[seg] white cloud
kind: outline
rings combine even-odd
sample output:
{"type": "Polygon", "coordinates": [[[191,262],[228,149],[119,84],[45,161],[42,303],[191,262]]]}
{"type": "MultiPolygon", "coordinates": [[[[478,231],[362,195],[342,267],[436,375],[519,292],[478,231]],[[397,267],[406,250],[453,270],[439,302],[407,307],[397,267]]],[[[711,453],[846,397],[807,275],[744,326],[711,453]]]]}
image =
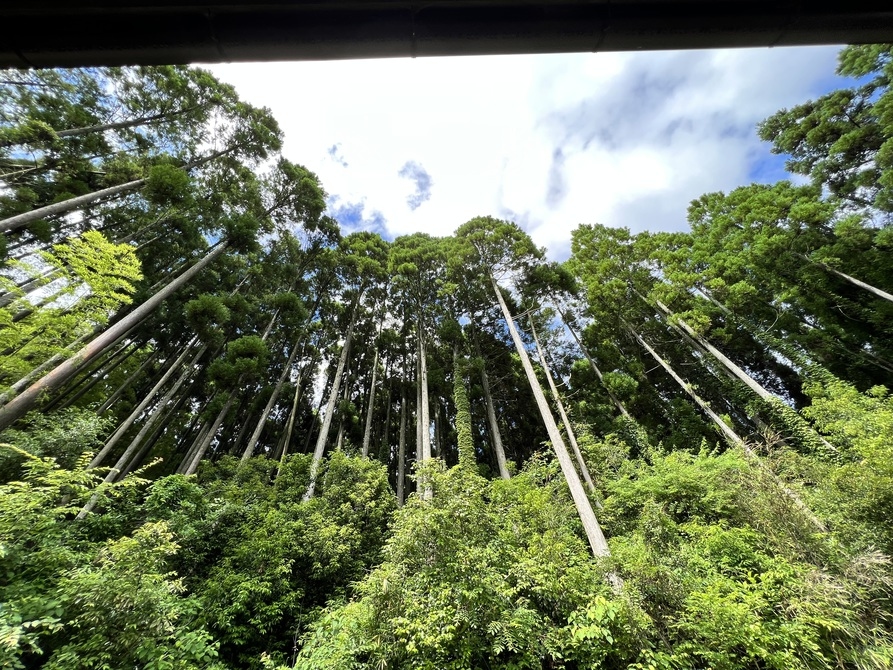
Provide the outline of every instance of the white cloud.
{"type": "Polygon", "coordinates": [[[418,59],[218,65],[210,68],[251,103],[270,107],[285,132],[285,155],[318,173],[327,191],[342,203],[361,204],[394,236],[419,230],[444,236],[475,215],[513,217],[556,256],[567,254],[571,230],[583,221],[628,226],[635,230],[683,229],[688,202],[706,191],[727,190],[750,181],[757,162],[769,155],[755,135],[755,123],[775,111],[821,93],[832,85],[836,48],[819,48],[418,59]],[[427,200],[413,200],[414,183],[400,176],[401,169],[412,163],[423,166],[432,183],[427,200]]]}

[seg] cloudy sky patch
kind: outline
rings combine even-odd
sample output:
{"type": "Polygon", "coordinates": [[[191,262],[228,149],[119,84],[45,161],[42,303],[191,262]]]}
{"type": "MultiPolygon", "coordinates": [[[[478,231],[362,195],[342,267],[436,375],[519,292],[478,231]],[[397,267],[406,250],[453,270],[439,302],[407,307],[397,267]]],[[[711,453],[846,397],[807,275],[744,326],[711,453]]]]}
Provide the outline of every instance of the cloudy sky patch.
{"type": "Polygon", "coordinates": [[[704,193],[730,190],[753,180],[773,181],[784,176],[784,164],[756,137],[755,124],[779,109],[794,105],[846,83],[834,76],[837,47],[610,54],[574,54],[217,65],[210,68],[251,103],[270,107],[285,132],[284,155],[316,172],[333,200],[329,210],[348,229],[366,225],[391,237],[420,230],[446,236],[471,217],[488,214],[516,220],[557,259],[567,254],[571,231],[582,222],[628,227],[634,230],[685,230],[687,204],[704,193]],[[307,90],[315,91],[313,104],[302,104],[307,90]],[[269,86],[269,81],[292,82],[291,86],[269,86]],[[437,175],[436,188],[431,188],[431,175],[437,175]]]}
{"type": "Polygon", "coordinates": [[[431,198],[432,179],[425,169],[418,163],[414,161],[407,161],[398,172],[398,176],[411,181],[415,187],[415,191],[407,197],[406,201],[411,211],[415,210],[431,198]]]}
{"type": "Polygon", "coordinates": [[[349,165],[343,156],[341,152],[341,142],[332,145],[327,151],[328,154],[333,161],[343,167],[349,167],[349,165]]]}

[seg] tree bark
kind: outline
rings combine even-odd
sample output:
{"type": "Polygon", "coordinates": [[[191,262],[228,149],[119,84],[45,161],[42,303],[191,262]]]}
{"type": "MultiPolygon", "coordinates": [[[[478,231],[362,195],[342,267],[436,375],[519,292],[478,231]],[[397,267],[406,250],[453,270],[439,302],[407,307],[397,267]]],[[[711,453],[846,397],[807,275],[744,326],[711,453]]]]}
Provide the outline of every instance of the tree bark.
{"type": "MultiPolygon", "coordinates": [[[[291,442],[292,434],[301,395],[303,372],[303,368],[299,373],[296,383],[291,410],[288,420],[281,454],[279,470],[280,470],[288,453],[291,442]]],[[[314,362],[312,359],[307,368],[312,372],[314,362]]]]}
{"type": "Polygon", "coordinates": [[[255,449],[268,417],[278,398],[286,378],[290,373],[292,364],[299,349],[296,342],[283,370],[278,379],[274,390],[262,412],[257,424],[241,457],[241,463],[245,462],[252,457],[255,449]]]}
{"type": "Polygon", "coordinates": [[[355,326],[357,304],[357,300],[345,338],[334,380],[322,425],[316,443],[310,469],[310,481],[303,498],[305,502],[312,498],[315,491],[317,474],[324,452],[337,400],[344,371],[346,365],[355,326]]]}
{"type": "MultiPolygon", "coordinates": [[[[682,319],[676,317],[676,323],[670,322],[671,326],[675,328],[693,340],[696,344],[711,355],[730,373],[742,382],[763,400],[771,405],[783,404],[783,400],[768,391],[743,370],[695,331],[682,319]]],[[[809,431],[824,448],[832,452],[837,452],[836,448],[810,427],[804,420],[802,426],[805,430],[809,431]]],[[[655,302],[659,310],[668,318],[675,316],[671,310],[657,299],[655,302]]],[[[644,296],[638,295],[644,300],[644,296]]]]}
{"type": "Polygon", "coordinates": [[[0,233],[16,230],[34,221],[48,217],[74,211],[99,200],[116,196],[132,191],[143,186],[147,180],[143,178],[92,192],[87,194],[35,209],[0,221],[0,233]]]}
{"type": "MultiPolygon", "coordinates": [[[[133,355],[144,343],[131,341],[125,344],[120,350],[79,381],[74,383],[46,407],[47,411],[52,410],[58,403],[60,409],[64,409],[74,404],[90,391],[101,381],[109,377],[116,369],[133,355]],[[65,395],[79,386],[82,387],[67,400],[62,401],[65,395]]],[[[128,377],[123,384],[127,384],[146,369],[157,356],[157,350],[149,354],[143,362],[138,366],[137,370],[128,377]]]]}
{"type": "Polygon", "coordinates": [[[420,384],[420,415],[421,437],[421,460],[426,461],[432,458],[431,446],[430,425],[430,411],[428,385],[427,354],[424,333],[421,329],[421,324],[420,322],[419,339],[419,347],[420,357],[419,362],[420,384]]]}
{"type": "Polygon", "coordinates": [[[751,461],[763,472],[768,475],[779,488],[816,528],[822,532],[827,532],[826,527],[815,515],[796,493],[786,486],[762,461],[746,442],[713,411],[708,405],[638,333],[627,325],[628,330],[639,343],[696,403],[720,430],[723,435],[732,446],[741,448],[747,457],[751,461]]]}
{"type": "MultiPolygon", "coordinates": [[[[159,403],[158,408],[149,417],[140,430],[104,478],[103,483],[108,484],[116,481],[125,468],[129,463],[142,442],[161,417],[164,409],[183,384],[187,379],[189,370],[187,369],[165,395],[159,403]]],[[[83,519],[95,506],[99,495],[94,495],[77,515],[76,519],[83,519]]],[[[108,443],[104,451],[108,448],[108,443]]]]}
{"type": "Polygon", "coordinates": [[[398,506],[403,506],[405,499],[405,469],[407,406],[407,397],[405,381],[402,386],[400,421],[400,427],[397,460],[396,490],[398,506]]]}
{"type": "MultiPolygon", "coordinates": [[[[561,468],[582,523],[593,554],[598,557],[610,556],[610,550],[576,470],[572,460],[546,400],[527,353],[495,278],[491,276],[490,281],[508,327],[517,351],[561,468]]],[[[619,577],[613,574],[610,578],[615,587],[619,587],[619,577]]]]}
{"type": "Polygon", "coordinates": [[[596,489],[593,482],[577,441],[570,421],[567,415],[557,387],[546,360],[544,352],[538,339],[533,320],[531,315],[530,320],[531,331],[537,350],[538,357],[545,374],[549,387],[563,423],[564,427],[585,482],[591,492],[595,493],[596,489]]]}
{"type": "Polygon", "coordinates": [[[201,441],[197,450],[190,462],[182,473],[188,476],[193,474],[197,468],[199,463],[213,440],[220,426],[225,419],[237,397],[235,392],[231,392],[224,405],[221,409],[203,440],[201,441]]]}
{"type": "MultiPolygon", "coordinates": [[[[99,466],[112,449],[142,414],[160,390],[175,373],[180,370],[197,338],[193,338],[185,347],[180,355],[166,371],[165,373],[109,438],[102,449],[97,453],[88,465],[89,469],[99,466]]],[[[192,368],[198,361],[207,347],[202,345],[188,367],[182,370],[181,381],[190,373],[192,368]]]]}
{"type": "MultiPolygon", "coordinates": [[[[72,198],[35,209],[0,221],[0,233],[18,229],[34,221],[48,217],[75,211],[99,200],[114,197],[140,188],[147,183],[147,178],[141,178],[72,198]]],[[[180,169],[187,170],[206,163],[232,150],[228,149],[197,160],[185,165],[180,169]]]]}
{"type": "Polygon", "coordinates": [[[0,433],[36,406],[43,395],[53,391],[66,382],[76,373],[80,365],[94,359],[115,342],[122,335],[149,316],[162,302],[173,294],[225,251],[228,247],[228,242],[222,242],[203,258],[134,310],[95,338],[72,358],[63,362],[6,405],[0,409],[0,433]]]}
{"type": "Polygon", "coordinates": [[[64,361],[68,360],[72,354],[71,350],[82,344],[90,338],[96,335],[100,331],[100,326],[95,326],[92,331],[79,337],[61,352],[54,355],[43,363],[33,369],[22,378],[11,385],[9,390],[0,395],[0,407],[5,405],[43,373],[64,361]]]}
{"type": "Polygon", "coordinates": [[[102,415],[117,401],[129,386],[154,360],[159,353],[156,349],[138,368],[133,374],[129,376],[101,406],[97,410],[97,415],[102,415]]]}
{"type": "Polygon", "coordinates": [[[812,259],[805,255],[797,253],[796,255],[803,259],[820,267],[851,284],[867,291],[871,293],[877,297],[893,303],[893,295],[855,278],[842,272],[823,262],[812,259]]]}
{"type": "Polygon", "coordinates": [[[482,365],[480,371],[483,392],[488,420],[490,426],[494,452],[496,457],[500,476],[504,479],[510,479],[510,474],[507,465],[507,461],[501,437],[501,434],[497,419],[488,376],[482,360],[482,365]]]}
{"type": "Polygon", "coordinates": [[[564,313],[559,311],[568,330],[572,335],[575,341],[605,390],[616,407],[625,418],[632,420],[631,416],[624,405],[604,382],[604,378],[602,373],[584,346],[577,334],[571,326],[564,313]]]}
{"type": "Polygon", "coordinates": [[[368,403],[366,415],[363,441],[362,446],[362,457],[367,458],[369,454],[369,450],[371,439],[372,423],[376,388],[379,356],[379,349],[376,347],[373,363],[372,380],[371,378],[368,403]]]}

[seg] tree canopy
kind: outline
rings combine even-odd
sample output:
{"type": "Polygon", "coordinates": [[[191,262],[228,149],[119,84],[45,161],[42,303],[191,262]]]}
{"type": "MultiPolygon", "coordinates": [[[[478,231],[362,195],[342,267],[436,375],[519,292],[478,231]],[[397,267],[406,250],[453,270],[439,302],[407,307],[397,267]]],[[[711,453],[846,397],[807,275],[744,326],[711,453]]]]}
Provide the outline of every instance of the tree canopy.
{"type": "Polygon", "coordinates": [[[281,156],[282,135],[274,118],[198,67],[150,67],[6,73],[0,88],[0,665],[11,668],[160,669],[408,668],[879,669],[893,666],[893,398],[893,227],[892,46],[845,47],[839,69],[859,83],[775,114],[756,129],[805,181],[753,184],[696,198],[688,208],[689,231],[636,233],[588,221],[573,231],[570,258],[556,263],[516,223],[484,215],[462,223],[448,236],[342,233],[315,173],[281,156]]]}

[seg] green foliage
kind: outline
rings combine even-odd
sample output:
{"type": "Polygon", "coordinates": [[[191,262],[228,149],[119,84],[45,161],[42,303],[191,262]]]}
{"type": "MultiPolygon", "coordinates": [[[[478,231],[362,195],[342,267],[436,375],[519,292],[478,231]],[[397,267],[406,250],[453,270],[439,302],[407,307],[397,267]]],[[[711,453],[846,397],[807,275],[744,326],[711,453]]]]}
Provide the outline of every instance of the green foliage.
{"type": "Polygon", "coordinates": [[[371,667],[458,668],[476,667],[539,668],[546,658],[585,663],[632,657],[632,610],[624,604],[607,603],[600,608],[592,606],[608,592],[601,567],[593,562],[579,532],[577,519],[555,466],[536,461],[514,479],[487,481],[466,467],[443,471],[431,466],[423,475],[435,491],[431,500],[412,499],[397,515],[385,552],[385,561],[358,586],[358,600],[331,608],[310,631],[296,668],[371,667]]]}
{"type": "Polygon", "coordinates": [[[4,434],[3,439],[20,450],[0,450],[0,481],[6,482],[19,477],[24,457],[21,452],[26,452],[32,456],[53,458],[61,467],[73,468],[84,454],[91,454],[101,447],[110,425],[110,420],[97,416],[94,411],[77,408],[67,408],[51,415],[31,413],[19,427],[4,434]]]}
{"type": "Polygon", "coordinates": [[[283,159],[264,162],[281,147],[281,131],[267,110],[253,108],[204,70],[178,67],[9,72],[1,86],[0,153],[5,169],[0,218],[143,178],[143,189],[29,223],[0,240],[15,257],[0,268],[0,406],[95,336],[131,302],[140,304],[212,247],[225,252],[124,336],[39,400],[42,406],[4,432],[0,456],[0,666],[15,668],[335,668],[796,669],[877,670],[893,666],[893,530],[893,399],[893,303],[845,275],[891,292],[893,160],[890,46],[850,46],[841,53],[841,73],[861,78],[855,86],[772,116],[760,130],[811,184],[755,184],[695,199],[689,210],[690,232],[637,234],[593,223],[575,230],[569,262],[552,264],[519,225],[487,216],[471,219],[446,239],[419,233],[388,241],[369,231],[340,234],[316,174],[283,159]],[[495,297],[539,330],[596,487],[587,494],[608,539],[611,555],[594,560],[561,469],[549,459],[529,382],[515,347],[495,297]],[[368,408],[375,461],[335,452],[318,466],[301,449],[320,431],[316,397],[335,385],[320,379],[328,354],[344,341],[350,356],[334,397],[345,445],[358,445],[368,408]],[[104,469],[86,470],[90,456],[167,372],[171,373],[108,456],[124,458],[137,475],[101,485],[104,469]],[[193,475],[140,478],[194,463],[190,447],[226,407],[193,475]],[[393,492],[399,458],[414,471],[416,492],[399,512],[393,492]],[[513,463],[511,479],[489,478],[496,428],[513,463]],[[438,460],[421,464],[412,424],[435,435],[438,460]],[[425,383],[431,426],[422,426],[416,392],[425,383]],[[169,370],[188,341],[193,368],[169,370]],[[255,459],[236,459],[256,425],[255,459]],[[313,466],[317,495],[304,501],[313,466]],[[96,499],[96,510],[79,519],[84,503],[96,499]]]}
{"type": "Polygon", "coordinates": [[[831,518],[841,534],[858,547],[868,550],[878,548],[888,555],[893,555],[893,529],[887,521],[893,512],[893,399],[885,388],[877,386],[862,394],[852,385],[825,374],[816,374],[816,378],[805,388],[814,401],[804,412],[828,438],[842,447],[841,459],[837,463],[821,468],[821,496],[817,496],[816,503],[831,518]]]}
{"type": "Polygon", "coordinates": [[[144,196],[153,204],[165,206],[182,204],[190,195],[190,177],[186,171],[168,163],[161,163],[151,167],[148,171],[145,185],[142,190],[144,196]]]}
{"type": "Polygon", "coordinates": [[[269,360],[269,350],[262,338],[254,335],[249,335],[229,342],[226,347],[226,356],[216,361],[209,367],[208,372],[211,379],[224,388],[230,388],[235,386],[247,376],[257,376],[263,372],[269,360]]]}

